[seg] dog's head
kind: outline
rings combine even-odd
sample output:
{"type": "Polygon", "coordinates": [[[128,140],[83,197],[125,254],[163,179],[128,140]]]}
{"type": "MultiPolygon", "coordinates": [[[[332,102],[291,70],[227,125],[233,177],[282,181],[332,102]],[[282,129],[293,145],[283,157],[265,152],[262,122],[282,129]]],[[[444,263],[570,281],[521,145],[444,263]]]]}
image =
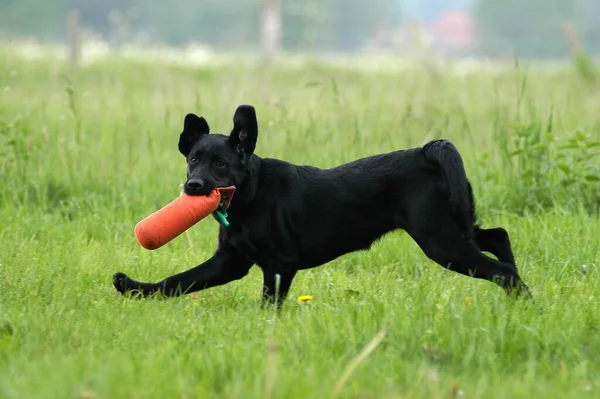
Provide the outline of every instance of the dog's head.
{"type": "Polygon", "coordinates": [[[240,105],[235,112],[233,119],[233,128],[229,136],[221,134],[209,134],[209,126],[205,119],[194,114],[189,114],[185,117],[183,131],[180,135],[179,150],[187,158],[187,180],[184,186],[184,192],[189,195],[206,195],[215,188],[220,187],[241,185],[248,173],[247,165],[255,149],[258,132],[257,118],[254,107],[247,105],[240,105]]]}

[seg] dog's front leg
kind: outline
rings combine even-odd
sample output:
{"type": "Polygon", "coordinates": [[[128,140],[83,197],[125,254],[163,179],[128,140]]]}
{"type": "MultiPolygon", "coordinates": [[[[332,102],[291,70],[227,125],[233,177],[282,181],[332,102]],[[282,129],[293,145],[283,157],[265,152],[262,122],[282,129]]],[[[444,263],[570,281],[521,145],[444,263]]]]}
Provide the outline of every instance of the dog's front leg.
{"type": "Polygon", "coordinates": [[[277,307],[280,307],[287,296],[293,279],[297,271],[296,270],[274,271],[270,269],[263,269],[263,276],[264,280],[263,285],[263,293],[261,307],[262,309],[268,304],[277,304],[277,307]]]}
{"type": "Polygon", "coordinates": [[[218,249],[214,256],[203,263],[193,268],[186,271],[169,277],[157,283],[147,283],[139,282],[130,278],[123,273],[116,273],[113,277],[113,283],[116,289],[123,294],[130,292],[135,292],[139,293],[143,296],[147,296],[159,291],[165,296],[169,297],[178,296],[216,286],[225,284],[231,281],[243,278],[246,275],[253,264],[243,256],[233,249],[226,250],[218,249]]]}

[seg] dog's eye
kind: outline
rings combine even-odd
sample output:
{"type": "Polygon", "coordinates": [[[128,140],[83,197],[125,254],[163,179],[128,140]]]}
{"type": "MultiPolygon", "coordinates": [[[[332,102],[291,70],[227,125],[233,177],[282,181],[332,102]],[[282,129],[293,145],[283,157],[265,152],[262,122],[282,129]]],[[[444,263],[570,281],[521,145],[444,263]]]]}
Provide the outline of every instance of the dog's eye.
{"type": "Polygon", "coordinates": [[[216,160],[215,163],[216,166],[220,168],[222,168],[226,166],[225,162],[221,160],[216,160]]]}
{"type": "Polygon", "coordinates": [[[198,158],[194,156],[190,158],[189,161],[192,164],[194,164],[198,162],[198,158]]]}

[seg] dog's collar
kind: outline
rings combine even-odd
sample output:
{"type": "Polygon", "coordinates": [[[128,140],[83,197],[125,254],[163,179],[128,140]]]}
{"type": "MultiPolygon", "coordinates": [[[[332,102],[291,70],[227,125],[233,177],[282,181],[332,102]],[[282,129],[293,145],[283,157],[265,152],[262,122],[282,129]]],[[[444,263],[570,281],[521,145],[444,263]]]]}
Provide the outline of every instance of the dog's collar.
{"type": "Polygon", "coordinates": [[[229,207],[235,191],[235,186],[230,186],[228,187],[217,188],[221,195],[221,201],[218,208],[214,211],[212,213],[215,218],[219,224],[227,228],[231,225],[227,219],[228,215],[227,210],[229,207]]]}

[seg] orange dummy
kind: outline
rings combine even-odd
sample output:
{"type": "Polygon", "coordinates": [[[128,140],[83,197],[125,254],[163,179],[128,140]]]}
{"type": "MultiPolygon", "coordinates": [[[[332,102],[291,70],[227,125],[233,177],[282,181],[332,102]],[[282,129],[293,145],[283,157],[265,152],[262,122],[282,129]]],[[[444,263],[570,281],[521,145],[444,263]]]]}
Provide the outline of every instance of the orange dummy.
{"type": "Polygon", "coordinates": [[[179,197],[159,210],[153,213],[138,223],[135,228],[135,235],[139,243],[148,250],[154,250],[169,242],[209,215],[214,212],[220,223],[228,227],[227,216],[226,212],[236,187],[231,186],[215,189],[205,196],[191,196],[184,194],[179,197]]]}

